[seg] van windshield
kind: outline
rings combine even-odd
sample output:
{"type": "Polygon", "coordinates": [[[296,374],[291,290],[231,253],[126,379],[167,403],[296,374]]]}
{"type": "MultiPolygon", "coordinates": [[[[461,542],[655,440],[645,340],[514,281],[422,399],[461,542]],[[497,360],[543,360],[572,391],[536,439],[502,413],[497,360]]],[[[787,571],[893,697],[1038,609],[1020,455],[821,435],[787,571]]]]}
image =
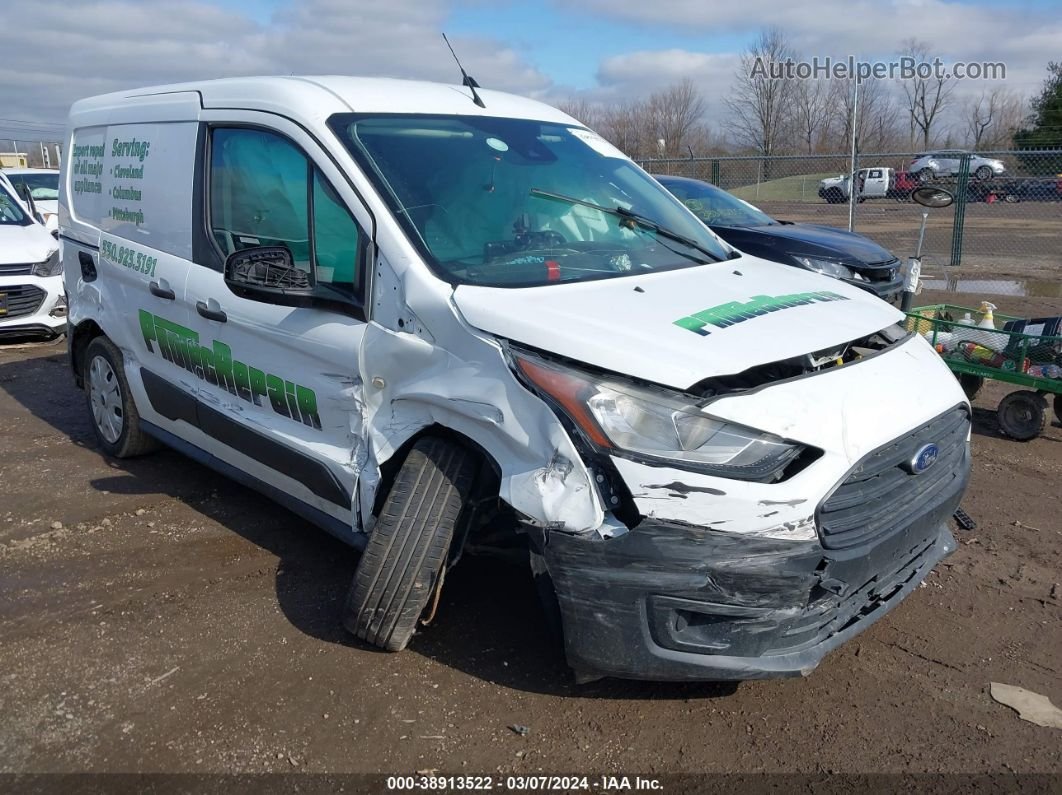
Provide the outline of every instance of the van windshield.
{"type": "Polygon", "coordinates": [[[390,204],[397,217],[439,275],[451,282],[498,286],[525,286],[613,277],[688,266],[726,259],[729,253],[677,200],[603,139],[582,127],[530,120],[467,116],[343,116],[334,117],[331,125],[390,204]]]}

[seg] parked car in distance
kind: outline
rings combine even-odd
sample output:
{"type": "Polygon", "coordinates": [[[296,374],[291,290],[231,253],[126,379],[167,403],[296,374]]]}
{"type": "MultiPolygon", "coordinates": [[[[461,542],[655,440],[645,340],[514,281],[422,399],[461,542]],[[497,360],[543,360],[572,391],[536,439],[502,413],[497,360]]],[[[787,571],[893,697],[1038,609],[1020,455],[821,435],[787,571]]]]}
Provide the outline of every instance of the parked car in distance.
{"type": "Polygon", "coordinates": [[[58,217],[59,169],[22,168],[10,168],[2,171],[21,197],[24,191],[28,191],[49,232],[54,236],[58,234],[58,217]]]}
{"type": "Polygon", "coordinates": [[[942,177],[956,175],[960,172],[962,155],[970,154],[969,173],[978,180],[985,180],[1005,174],[1006,169],[1001,160],[987,158],[961,150],[937,150],[936,152],[921,154],[908,165],[908,171],[916,176],[919,181],[923,182],[942,177]]]}
{"type": "Polygon", "coordinates": [[[42,336],[50,338],[62,333],[66,326],[66,304],[58,242],[35,220],[5,182],[0,181],[0,338],[10,336],[42,336]]]}
{"type": "Polygon", "coordinates": [[[864,236],[828,226],[795,223],[774,219],[752,205],[711,184],[690,178],[658,175],[656,179],[687,206],[705,224],[728,243],[745,253],[830,276],[859,287],[889,301],[897,299],[903,284],[900,260],[886,249],[864,236]]]}
{"type": "MultiPolygon", "coordinates": [[[[860,169],[857,173],[857,198],[860,202],[872,198],[884,198],[889,195],[889,191],[895,179],[893,169],[885,167],[871,167],[860,169]]],[[[849,174],[841,174],[836,177],[832,177],[821,180],[819,184],[818,195],[828,203],[835,204],[848,201],[851,190],[851,178],[849,174]]]]}

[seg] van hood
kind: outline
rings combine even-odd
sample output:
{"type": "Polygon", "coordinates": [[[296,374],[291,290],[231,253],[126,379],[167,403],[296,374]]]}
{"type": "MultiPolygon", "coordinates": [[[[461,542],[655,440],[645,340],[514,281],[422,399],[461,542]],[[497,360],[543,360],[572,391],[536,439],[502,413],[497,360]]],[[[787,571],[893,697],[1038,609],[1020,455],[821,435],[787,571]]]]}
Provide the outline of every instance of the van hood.
{"type": "Polygon", "coordinates": [[[709,377],[739,373],[758,365],[784,360],[862,338],[902,320],[902,312],[859,289],[824,276],[747,256],[734,260],[651,274],[528,288],[506,288],[459,285],[454,292],[454,303],[471,326],[510,340],[614,372],[684,390],[709,377]]]}
{"type": "Polygon", "coordinates": [[[57,242],[44,227],[37,223],[33,223],[26,225],[0,225],[0,264],[38,263],[47,260],[58,247],[57,242]]]}

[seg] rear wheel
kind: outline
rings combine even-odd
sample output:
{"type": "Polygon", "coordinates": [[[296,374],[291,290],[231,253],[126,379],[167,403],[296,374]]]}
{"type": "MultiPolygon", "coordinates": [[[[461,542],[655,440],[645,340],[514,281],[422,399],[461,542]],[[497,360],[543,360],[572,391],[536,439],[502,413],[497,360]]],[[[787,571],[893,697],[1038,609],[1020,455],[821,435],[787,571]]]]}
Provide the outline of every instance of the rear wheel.
{"type": "Polygon", "coordinates": [[[1000,402],[997,412],[999,425],[1004,434],[1020,441],[1028,441],[1040,435],[1046,424],[1047,403],[1045,398],[1036,392],[1025,390],[1020,390],[1009,394],[1000,402]]]}
{"type": "Polygon", "coordinates": [[[358,564],[347,600],[343,623],[349,631],[362,640],[389,651],[401,651],[412,638],[419,618],[431,599],[443,570],[458,521],[469,494],[477,467],[477,459],[465,448],[439,437],[426,437],[415,443],[395,477],[366,548],[358,564]]]}
{"type": "Polygon", "coordinates": [[[142,431],[139,414],[133,401],[122,363],[121,351],[107,338],[100,335],[91,341],[86,350],[83,375],[88,404],[93,420],[93,428],[100,446],[107,454],[117,458],[127,458],[142,455],[158,448],[159,443],[142,431]]]}

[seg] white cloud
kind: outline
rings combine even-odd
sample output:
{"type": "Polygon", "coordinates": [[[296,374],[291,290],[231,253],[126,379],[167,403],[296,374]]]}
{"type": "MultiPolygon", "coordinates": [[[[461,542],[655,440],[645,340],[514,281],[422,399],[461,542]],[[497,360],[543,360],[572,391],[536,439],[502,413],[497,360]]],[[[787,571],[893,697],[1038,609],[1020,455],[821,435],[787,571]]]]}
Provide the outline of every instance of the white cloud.
{"type": "MultiPolygon", "coordinates": [[[[295,0],[264,26],[245,15],[221,9],[201,0],[88,0],[74,4],[66,0],[39,0],[15,15],[20,24],[0,26],[0,45],[5,67],[0,73],[0,96],[4,97],[2,117],[61,124],[71,103],[80,97],[127,88],[246,74],[333,73],[390,76],[460,82],[458,70],[440,35],[448,8],[443,0],[295,0]]],[[[534,95],[549,90],[552,81],[515,50],[498,41],[476,37],[450,37],[466,68],[473,75],[490,75],[490,87],[534,95]]]]}

